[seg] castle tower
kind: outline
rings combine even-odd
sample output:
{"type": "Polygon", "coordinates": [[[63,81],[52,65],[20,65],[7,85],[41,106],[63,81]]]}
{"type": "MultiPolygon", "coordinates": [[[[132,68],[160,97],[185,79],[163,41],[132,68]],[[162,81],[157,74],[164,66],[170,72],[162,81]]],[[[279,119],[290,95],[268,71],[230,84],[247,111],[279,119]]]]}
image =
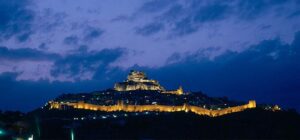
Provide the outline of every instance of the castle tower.
{"type": "Polygon", "coordinates": [[[178,95],[182,95],[184,92],[182,86],[179,86],[178,90],[177,88],[177,93],[178,95]]]}
{"type": "Polygon", "coordinates": [[[250,100],[248,104],[248,107],[251,108],[256,108],[256,101],[254,100],[250,100]]]}
{"type": "Polygon", "coordinates": [[[148,79],[145,73],[144,72],[131,70],[127,77],[127,78],[128,79],[123,82],[119,82],[115,84],[114,89],[117,91],[124,91],[141,90],[145,90],[162,91],[166,90],[157,82],[159,81],[148,79]]]}

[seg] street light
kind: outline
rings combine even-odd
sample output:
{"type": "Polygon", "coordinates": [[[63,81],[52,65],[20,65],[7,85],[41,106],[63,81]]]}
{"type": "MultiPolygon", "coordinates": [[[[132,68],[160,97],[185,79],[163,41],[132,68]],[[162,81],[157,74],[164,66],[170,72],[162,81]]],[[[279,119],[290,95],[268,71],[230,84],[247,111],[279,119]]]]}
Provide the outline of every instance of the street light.
{"type": "Polygon", "coordinates": [[[74,137],[74,132],[75,131],[71,130],[71,140],[72,140],[76,139],[74,137]]]}
{"type": "Polygon", "coordinates": [[[5,134],[4,130],[0,129],[0,136],[6,135],[5,134]]]}
{"type": "Polygon", "coordinates": [[[33,135],[32,135],[27,139],[29,140],[33,140],[33,135]]]}

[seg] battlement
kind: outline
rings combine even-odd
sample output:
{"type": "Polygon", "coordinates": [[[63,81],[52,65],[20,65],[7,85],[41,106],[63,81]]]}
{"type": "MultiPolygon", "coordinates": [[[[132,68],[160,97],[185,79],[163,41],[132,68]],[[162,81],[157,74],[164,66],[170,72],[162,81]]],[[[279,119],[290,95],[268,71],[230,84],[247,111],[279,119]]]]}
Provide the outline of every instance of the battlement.
{"type": "Polygon", "coordinates": [[[96,105],[82,102],[72,103],[49,102],[50,106],[50,109],[62,109],[62,106],[68,106],[72,107],[76,109],[82,109],[99,111],[112,112],[118,111],[133,112],[155,111],[158,112],[180,112],[178,111],[192,112],[199,115],[206,115],[212,117],[220,116],[236,112],[244,111],[245,109],[256,108],[256,103],[254,100],[250,100],[247,104],[239,106],[231,107],[219,110],[210,110],[197,106],[193,106],[186,104],[179,106],[158,105],[126,105],[122,102],[120,101],[115,105],[110,106],[96,105]]]}

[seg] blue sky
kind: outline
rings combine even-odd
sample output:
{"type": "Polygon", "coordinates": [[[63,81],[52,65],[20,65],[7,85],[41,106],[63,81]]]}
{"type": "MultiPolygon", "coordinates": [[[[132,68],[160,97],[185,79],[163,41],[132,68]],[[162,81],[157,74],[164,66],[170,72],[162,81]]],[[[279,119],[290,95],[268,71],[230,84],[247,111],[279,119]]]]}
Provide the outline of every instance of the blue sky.
{"type": "Polygon", "coordinates": [[[144,70],[151,78],[159,80],[161,84],[170,89],[183,85],[185,90],[202,91],[211,96],[226,96],[232,99],[241,100],[255,99],[260,103],[269,103],[278,104],[284,107],[300,109],[300,58],[300,2],[296,0],[179,0],[131,0],[127,1],[113,0],[42,0],[0,0],[0,109],[29,111],[42,105],[47,101],[62,93],[91,91],[105,89],[113,86],[114,82],[123,80],[130,69],[144,70]]]}

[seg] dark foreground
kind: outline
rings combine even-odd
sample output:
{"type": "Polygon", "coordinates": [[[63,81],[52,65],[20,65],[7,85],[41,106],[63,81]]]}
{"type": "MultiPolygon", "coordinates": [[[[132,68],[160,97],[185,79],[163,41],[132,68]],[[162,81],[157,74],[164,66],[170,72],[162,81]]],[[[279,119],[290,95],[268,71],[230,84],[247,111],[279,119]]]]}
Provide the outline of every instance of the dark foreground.
{"type": "MultiPolygon", "coordinates": [[[[24,129],[24,133],[33,134],[35,139],[71,139],[73,136],[75,140],[84,139],[84,140],[89,139],[93,140],[98,139],[164,139],[198,139],[202,138],[207,139],[300,139],[300,117],[297,113],[293,112],[282,111],[278,112],[266,111],[259,109],[254,109],[214,118],[187,113],[153,113],[136,115],[132,113],[124,116],[124,113],[116,113],[116,116],[104,118],[96,118],[91,117],[82,119],[80,118],[73,120],[72,113],[63,111],[46,112],[38,111],[27,115],[26,119],[29,124],[28,130],[24,129]]],[[[5,139],[10,137],[1,137],[5,139]]]]}

